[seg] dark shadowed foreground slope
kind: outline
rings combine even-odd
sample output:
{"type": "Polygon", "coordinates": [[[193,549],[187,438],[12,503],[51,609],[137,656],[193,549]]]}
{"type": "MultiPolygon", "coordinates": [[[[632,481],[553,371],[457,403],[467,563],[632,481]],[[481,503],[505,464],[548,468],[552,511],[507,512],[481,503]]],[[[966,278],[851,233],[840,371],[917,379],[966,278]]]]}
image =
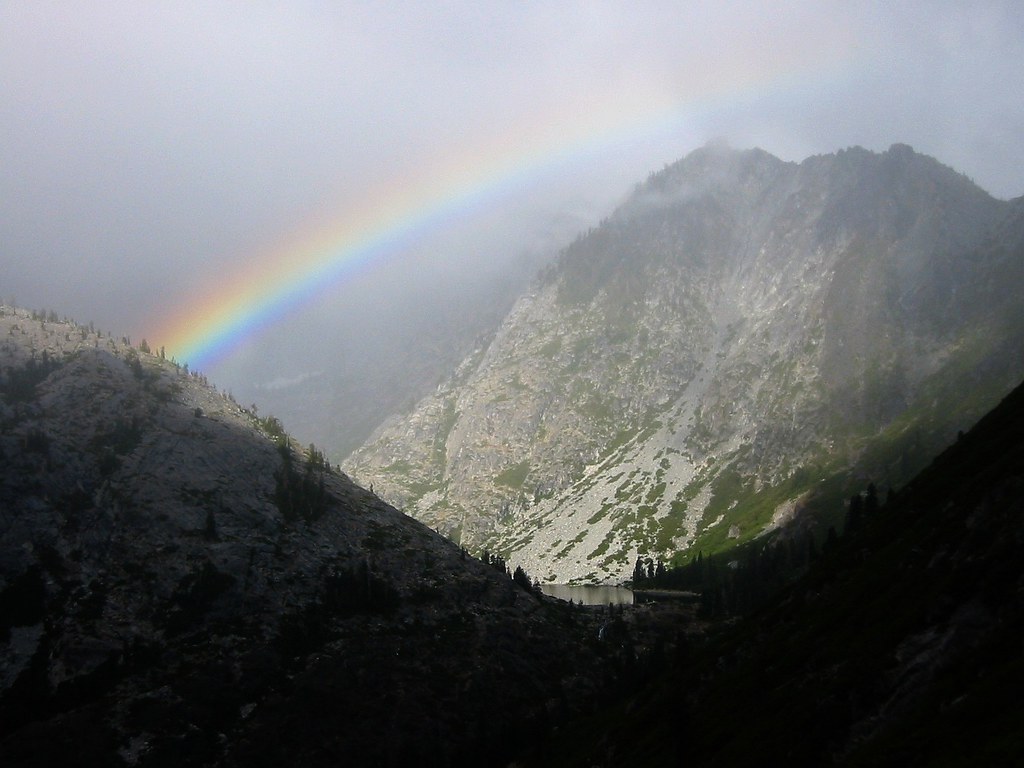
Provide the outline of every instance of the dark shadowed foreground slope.
{"type": "Polygon", "coordinates": [[[1024,497],[1024,388],[1019,388],[855,532],[845,535],[801,581],[765,608],[674,663],[659,682],[625,704],[572,732],[539,763],[552,765],[737,766],[769,765],[930,766],[1020,765],[1024,757],[1024,497]]]}
{"type": "Polygon", "coordinates": [[[591,670],[599,650],[578,641],[583,631],[574,612],[536,597],[329,468],[317,450],[298,450],[273,419],[259,419],[173,362],[75,324],[4,307],[0,313],[0,765],[500,765],[594,692],[579,670],[591,670]]]}

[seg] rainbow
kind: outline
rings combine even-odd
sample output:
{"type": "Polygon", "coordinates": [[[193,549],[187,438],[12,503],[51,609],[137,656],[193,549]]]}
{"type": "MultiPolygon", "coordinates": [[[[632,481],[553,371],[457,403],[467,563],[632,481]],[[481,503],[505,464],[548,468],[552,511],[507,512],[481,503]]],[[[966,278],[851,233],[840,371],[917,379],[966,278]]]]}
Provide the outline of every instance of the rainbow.
{"type": "Polygon", "coordinates": [[[366,197],[368,202],[348,211],[325,226],[313,227],[284,246],[253,260],[247,272],[234,275],[159,323],[149,337],[166,346],[167,352],[196,369],[207,370],[226,360],[245,343],[362,272],[383,267],[402,253],[404,247],[467,216],[556,167],[631,138],[685,124],[686,120],[714,107],[727,91],[730,101],[763,93],[773,83],[785,87],[793,67],[782,66],[771,74],[760,73],[756,79],[725,78],[728,87],[708,84],[689,93],[684,103],[656,92],[606,100],[599,108],[582,108],[577,103],[572,110],[507,131],[493,143],[460,152],[458,156],[384,186],[366,197]]]}

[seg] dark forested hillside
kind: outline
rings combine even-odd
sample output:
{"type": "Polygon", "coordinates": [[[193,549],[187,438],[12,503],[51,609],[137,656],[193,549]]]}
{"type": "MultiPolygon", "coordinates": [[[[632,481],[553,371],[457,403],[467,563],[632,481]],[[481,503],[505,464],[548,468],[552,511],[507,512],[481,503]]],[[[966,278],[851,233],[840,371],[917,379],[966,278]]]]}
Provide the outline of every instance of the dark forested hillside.
{"type": "Polygon", "coordinates": [[[1024,757],[1024,555],[1024,387],[1020,387],[906,486],[821,555],[806,576],[751,615],[715,633],[706,643],[682,649],[658,681],[602,717],[582,724],[535,761],[537,765],[753,766],[757,765],[928,766],[1018,765],[1024,757]]]}
{"type": "Polygon", "coordinates": [[[597,688],[593,671],[611,660],[586,623],[565,604],[545,600],[352,483],[314,448],[296,446],[273,417],[258,418],[178,364],[121,339],[44,314],[0,308],[0,765],[438,765],[501,765],[581,706],[590,706],[597,688]]]}

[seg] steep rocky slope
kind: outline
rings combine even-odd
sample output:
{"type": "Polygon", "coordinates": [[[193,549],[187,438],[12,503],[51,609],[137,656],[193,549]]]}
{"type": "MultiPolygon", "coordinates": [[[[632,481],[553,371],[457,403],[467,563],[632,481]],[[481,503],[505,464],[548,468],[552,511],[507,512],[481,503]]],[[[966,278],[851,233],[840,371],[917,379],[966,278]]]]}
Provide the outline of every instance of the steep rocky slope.
{"type": "Polygon", "coordinates": [[[545,727],[554,711],[569,713],[594,691],[584,669],[602,650],[579,640],[586,631],[573,612],[534,595],[331,469],[314,448],[303,451],[289,441],[274,419],[258,419],[170,360],[53,316],[1,307],[0,312],[0,763],[124,765],[333,765],[343,758],[364,765],[499,763],[545,727]]]}
{"type": "Polygon", "coordinates": [[[1020,387],[852,532],[848,532],[817,560],[805,576],[756,612],[675,656],[650,687],[564,732],[530,765],[562,768],[629,765],[659,766],[939,766],[1020,765],[1024,756],[1024,700],[1019,694],[1024,681],[1024,494],[1024,388],[1020,387]]]}
{"type": "Polygon", "coordinates": [[[626,578],[638,553],[668,559],[686,552],[722,550],[786,523],[826,494],[840,499],[851,476],[870,474],[881,487],[906,480],[926,457],[991,406],[1024,374],[1024,321],[1014,287],[1024,275],[1024,205],[995,200],[963,176],[899,144],[880,155],[857,148],[793,164],[764,153],[707,146],[650,178],[608,219],[570,245],[512,310],[492,342],[469,355],[450,380],[408,414],[385,425],[345,466],[395,505],[473,549],[486,546],[502,552],[546,581],[626,578]]]}

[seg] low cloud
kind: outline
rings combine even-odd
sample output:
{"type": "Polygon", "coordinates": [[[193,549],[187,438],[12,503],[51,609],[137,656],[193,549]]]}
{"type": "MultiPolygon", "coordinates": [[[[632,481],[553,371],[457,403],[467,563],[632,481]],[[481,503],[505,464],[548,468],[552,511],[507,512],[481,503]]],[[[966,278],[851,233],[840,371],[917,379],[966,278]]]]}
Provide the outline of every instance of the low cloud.
{"type": "Polygon", "coordinates": [[[33,308],[47,308],[137,339],[197,300],[208,286],[282,250],[313,222],[353,209],[383,183],[401,191],[403,179],[423,176],[440,162],[466,162],[480,146],[522,161],[506,171],[514,181],[504,193],[465,211],[389,258],[390,268],[334,290],[246,347],[245,356],[207,373],[224,388],[240,391],[255,381],[298,383],[293,370],[320,370],[324,355],[344,363],[344,347],[362,343],[385,350],[414,335],[437,285],[484,291],[510,269],[533,269],[541,255],[609,214],[638,181],[719,135],[738,148],[757,145],[789,161],[855,144],[879,151],[901,141],[964,172],[998,197],[1024,194],[1024,88],[1018,70],[1024,57],[1024,6],[1013,2],[872,4],[742,2],[711,6],[663,2],[524,4],[466,2],[401,5],[140,3],[102,1],[93,3],[7,3],[0,6],[0,98],[6,107],[0,119],[0,294],[33,308]],[[622,116],[624,129],[580,137],[539,163],[537,136],[559,137],[592,120],[597,109],[622,116]],[[317,344],[294,343],[313,327],[317,344]]]}

